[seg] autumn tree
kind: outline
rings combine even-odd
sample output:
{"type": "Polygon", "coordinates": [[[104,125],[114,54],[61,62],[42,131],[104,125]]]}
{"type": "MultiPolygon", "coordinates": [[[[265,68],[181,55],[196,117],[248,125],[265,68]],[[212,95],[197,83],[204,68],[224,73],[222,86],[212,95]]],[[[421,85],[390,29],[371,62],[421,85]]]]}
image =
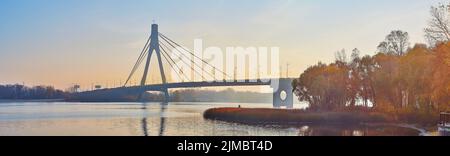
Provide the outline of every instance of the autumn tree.
{"type": "Polygon", "coordinates": [[[348,84],[347,89],[348,87],[348,95],[350,98],[348,106],[353,107],[355,107],[356,106],[356,102],[361,95],[360,96],[361,90],[361,86],[362,80],[359,70],[360,72],[360,65],[361,59],[359,55],[360,55],[360,51],[356,48],[352,50],[351,58],[351,62],[348,64],[349,72],[349,76],[347,84],[348,84]]]}
{"type": "Polygon", "coordinates": [[[400,62],[398,80],[399,80],[397,84],[401,92],[401,103],[403,108],[417,109],[426,110],[430,110],[432,105],[431,98],[431,94],[432,90],[430,87],[431,80],[433,73],[433,65],[431,64],[434,57],[435,57],[425,45],[418,44],[412,49],[404,56],[400,58],[400,62]]]}
{"type": "Polygon", "coordinates": [[[310,104],[310,109],[316,111],[357,110],[353,108],[365,108],[365,110],[372,110],[391,113],[418,113],[435,114],[440,111],[450,111],[450,42],[445,44],[440,44],[435,48],[429,48],[423,44],[417,44],[402,55],[393,55],[385,53],[379,53],[374,56],[367,55],[362,57],[359,56],[359,50],[354,49],[351,55],[351,59],[347,62],[343,50],[336,54],[336,62],[329,64],[319,63],[310,67],[297,79],[292,84],[295,89],[294,91],[301,101],[308,101],[310,104]]]}
{"type": "Polygon", "coordinates": [[[386,36],[385,40],[378,45],[378,50],[383,53],[400,56],[404,55],[404,54],[408,49],[410,44],[409,41],[409,36],[407,32],[404,32],[400,30],[394,30],[396,31],[391,31],[391,33],[386,36]]]}
{"type": "Polygon", "coordinates": [[[433,106],[439,111],[450,111],[450,43],[442,43],[435,46],[437,47],[433,49],[433,53],[435,56],[432,61],[433,67],[433,72],[432,79],[430,83],[431,89],[431,97],[433,106]]]}
{"type": "Polygon", "coordinates": [[[310,109],[318,109],[323,106],[321,106],[323,97],[321,91],[320,91],[322,86],[324,85],[322,81],[322,77],[319,76],[321,72],[326,66],[326,65],[319,62],[317,65],[311,66],[306,69],[295,82],[297,83],[293,84],[294,92],[298,98],[299,101],[307,101],[310,105],[310,109]]]}
{"type": "Polygon", "coordinates": [[[350,72],[352,70],[348,64],[346,55],[345,50],[341,50],[336,53],[336,62],[328,65],[320,63],[316,65],[309,67],[300,77],[300,78],[293,81],[294,93],[298,96],[300,101],[308,101],[310,105],[310,110],[319,111],[325,111],[340,110],[348,108],[349,104],[354,106],[355,101],[355,97],[358,91],[354,91],[358,88],[350,88],[357,85],[349,84],[352,82],[350,72]]]}
{"type": "Polygon", "coordinates": [[[375,96],[375,91],[373,85],[373,80],[372,78],[374,73],[376,69],[375,64],[371,56],[365,55],[367,56],[362,57],[359,63],[358,69],[357,71],[360,78],[360,87],[359,85],[360,91],[360,95],[363,101],[363,103],[362,103],[364,107],[368,107],[369,105],[369,101],[374,102],[375,96]]]}

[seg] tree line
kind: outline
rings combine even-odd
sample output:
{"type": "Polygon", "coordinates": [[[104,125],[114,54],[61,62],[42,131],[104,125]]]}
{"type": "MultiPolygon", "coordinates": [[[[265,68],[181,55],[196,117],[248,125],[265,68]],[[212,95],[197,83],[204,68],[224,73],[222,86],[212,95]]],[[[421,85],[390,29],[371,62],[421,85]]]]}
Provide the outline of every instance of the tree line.
{"type": "Polygon", "coordinates": [[[63,99],[68,95],[64,91],[53,88],[55,87],[47,86],[41,86],[29,87],[22,85],[17,84],[15,85],[0,85],[0,99],[22,99],[20,100],[27,99],[63,99]]]}
{"type": "Polygon", "coordinates": [[[441,5],[431,8],[431,17],[428,27],[424,29],[425,34],[425,38],[429,41],[428,45],[422,44],[417,44],[410,48],[408,33],[400,30],[396,30],[387,35],[385,40],[380,43],[378,47],[378,52],[373,56],[360,56],[360,51],[357,49],[352,50],[350,57],[347,57],[345,50],[336,52],[336,61],[329,64],[319,63],[308,68],[296,79],[292,83],[295,93],[300,101],[308,101],[310,104],[310,110],[316,111],[355,110],[370,110],[395,113],[401,111],[416,112],[416,111],[433,113],[443,111],[450,111],[450,34],[449,5],[441,5]]]}

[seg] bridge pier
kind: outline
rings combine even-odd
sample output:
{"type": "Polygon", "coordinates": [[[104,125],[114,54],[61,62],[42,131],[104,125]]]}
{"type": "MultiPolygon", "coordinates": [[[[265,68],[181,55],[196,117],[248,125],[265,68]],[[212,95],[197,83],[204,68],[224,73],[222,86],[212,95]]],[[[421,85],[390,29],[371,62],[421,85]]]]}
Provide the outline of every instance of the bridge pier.
{"type": "Polygon", "coordinates": [[[290,109],[294,108],[293,107],[293,92],[292,83],[293,79],[289,78],[282,78],[280,79],[279,80],[277,85],[275,82],[272,82],[271,85],[272,89],[273,87],[273,107],[275,108],[279,108],[284,107],[290,109]]]}
{"type": "Polygon", "coordinates": [[[167,88],[165,88],[165,90],[164,88],[162,92],[164,93],[164,101],[162,102],[166,103],[170,102],[170,96],[167,88]]]}
{"type": "MultiPolygon", "coordinates": [[[[159,92],[163,94],[164,98],[161,102],[165,103],[169,103],[170,101],[170,95],[168,89],[169,88],[163,88],[160,90],[155,90],[153,91],[159,92]]],[[[138,102],[146,102],[143,96],[147,90],[144,90],[140,91],[140,93],[138,97],[138,102]]]]}

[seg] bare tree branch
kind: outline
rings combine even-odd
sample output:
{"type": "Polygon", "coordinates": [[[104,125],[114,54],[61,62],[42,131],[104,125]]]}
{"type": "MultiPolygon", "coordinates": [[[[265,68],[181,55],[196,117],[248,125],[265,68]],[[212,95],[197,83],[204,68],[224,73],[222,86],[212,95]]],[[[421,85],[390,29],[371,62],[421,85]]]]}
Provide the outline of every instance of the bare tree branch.
{"type": "Polygon", "coordinates": [[[429,19],[428,27],[424,29],[425,35],[425,37],[428,41],[431,47],[434,47],[436,44],[450,41],[450,23],[449,18],[450,12],[449,5],[448,5],[441,4],[436,7],[431,7],[430,11],[431,17],[430,21],[429,19]]]}

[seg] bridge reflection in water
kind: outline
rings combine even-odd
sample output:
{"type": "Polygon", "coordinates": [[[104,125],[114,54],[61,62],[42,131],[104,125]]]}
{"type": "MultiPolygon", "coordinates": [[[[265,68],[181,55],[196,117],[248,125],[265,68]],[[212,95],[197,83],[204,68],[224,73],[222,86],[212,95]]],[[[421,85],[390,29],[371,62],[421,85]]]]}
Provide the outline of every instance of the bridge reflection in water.
{"type": "MultiPolygon", "coordinates": [[[[165,128],[166,117],[165,114],[168,104],[169,103],[161,103],[160,106],[160,120],[158,136],[164,136],[165,128]]],[[[142,103],[142,110],[144,111],[143,114],[144,116],[141,122],[143,134],[145,136],[151,136],[148,134],[150,134],[148,126],[148,121],[147,115],[148,107],[148,103],[142,103]]]]}

